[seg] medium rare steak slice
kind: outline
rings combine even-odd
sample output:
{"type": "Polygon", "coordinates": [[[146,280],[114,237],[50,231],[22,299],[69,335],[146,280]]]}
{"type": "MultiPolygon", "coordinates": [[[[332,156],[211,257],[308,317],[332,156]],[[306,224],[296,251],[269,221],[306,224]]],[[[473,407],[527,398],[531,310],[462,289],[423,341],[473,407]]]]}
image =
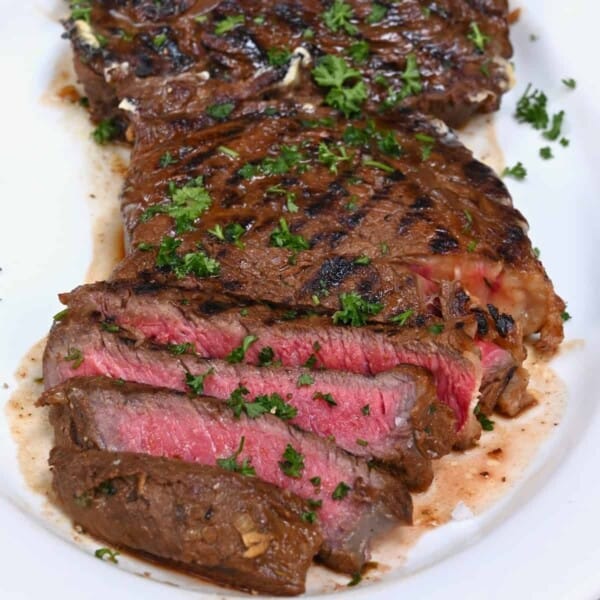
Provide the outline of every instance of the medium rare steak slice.
{"type": "Polygon", "coordinates": [[[48,344],[45,363],[45,385],[52,387],[72,377],[99,375],[208,396],[225,400],[237,416],[242,412],[255,417],[268,411],[307,431],[335,440],[336,444],[350,453],[380,462],[400,473],[412,490],[424,490],[431,482],[433,475],[430,461],[450,451],[457,438],[454,411],[437,400],[436,390],[427,372],[417,367],[402,366],[373,377],[338,371],[270,366],[277,360],[269,354],[268,366],[261,367],[199,357],[186,344],[171,346],[169,351],[123,338],[124,331],[116,334],[105,331],[88,320],[69,319],[57,328],[48,344]],[[75,351],[81,360],[69,360],[75,351]]]}
{"type": "Polygon", "coordinates": [[[186,0],[165,2],[106,0],[73,10],[73,17],[65,24],[75,52],[75,67],[91,102],[92,114],[96,119],[127,115],[117,110],[118,103],[127,98],[124,108],[140,112],[146,117],[197,115],[216,102],[223,104],[245,95],[248,87],[256,98],[267,92],[273,95],[300,94],[341,107],[347,114],[363,109],[392,114],[400,107],[418,108],[458,126],[475,113],[497,110],[502,94],[510,87],[512,47],[508,39],[507,0],[476,2],[465,0],[445,0],[425,6],[417,0],[380,4],[360,0],[339,0],[324,2],[313,0],[273,2],[265,0],[207,2],[186,0]],[[314,69],[326,64],[332,54],[345,62],[346,68],[353,70],[346,88],[352,90],[353,101],[347,106],[314,69]]]}
{"type": "Polygon", "coordinates": [[[221,469],[146,455],[89,450],[81,451],[60,447],[53,450],[50,457],[54,491],[67,514],[88,533],[118,547],[138,553],[145,557],[241,590],[264,594],[291,595],[303,593],[307,571],[321,544],[322,537],[317,524],[312,524],[303,518],[310,510],[302,500],[269,484],[221,469]]]}
{"type": "Polygon", "coordinates": [[[57,445],[174,457],[206,465],[215,465],[266,481],[310,501],[314,509],[308,520],[319,519],[325,539],[320,555],[330,567],[351,573],[358,572],[369,557],[369,544],[373,536],[398,522],[410,522],[412,509],[411,498],[400,480],[369,466],[366,461],[347,454],[331,442],[288,426],[270,413],[253,420],[243,414],[237,419],[224,403],[202,397],[192,399],[176,392],[107,379],[75,379],[46,393],[40,402],[53,405],[50,418],[54,426],[57,445]]]}
{"type": "MultiPolygon", "coordinates": [[[[459,321],[445,328],[431,331],[428,327],[406,328],[391,324],[356,327],[335,326],[330,316],[302,313],[260,305],[245,305],[219,304],[213,294],[173,288],[133,287],[122,282],[81,287],[60,297],[70,308],[53,330],[46,354],[47,382],[55,381],[53,371],[61,363],[66,347],[76,347],[80,338],[84,340],[88,334],[90,316],[104,324],[104,329],[123,330],[138,340],[147,340],[163,345],[190,345],[200,357],[225,359],[251,336],[258,339],[248,346],[242,357],[246,363],[260,365],[261,352],[273,353],[273,359],[288,367],[310,366],[373,376],[406,363],[432,371],[440,400],[455,411],[458,428],[462,428],[471,416],[476,403],[482,377],[480,349],[464,331],[463,323],[459,321]]],[[[515,364],[508,352],[498,349],[506,358],[511,368],[515,364]]]]}
{"type": "Polygon", "coordinates": [[[505,187],[489,168],[476,161],[450,131],[414,114],[400,114],[392,126],[381,121],[339,121],[331,111],[276,104],[213,127],[181,133],[168,142],[137,143],[123,194],[123,214],[131,252],[117,269],[115,278],[136,278],[140,273],[148,280],[201,288],[211,278],[234,295],[288,306],[346,311],[339,315],[340,322],[388,321],[409,310],[417,314],[440,297],[442,286],[459,281],[475,306],[492,311],[500,335],[509,335],[517,324],[526,336],[539,333],[538,349],[554,350],[563,336],[561,313],[565,304],[556,295],[527,235],[527,223],[514,207],[505,187]],[[345,317],[350,309],[360,313],[357,319],[345,317]],[[175,157],[175,162],[165,166],[163,156],[175,157]]]}

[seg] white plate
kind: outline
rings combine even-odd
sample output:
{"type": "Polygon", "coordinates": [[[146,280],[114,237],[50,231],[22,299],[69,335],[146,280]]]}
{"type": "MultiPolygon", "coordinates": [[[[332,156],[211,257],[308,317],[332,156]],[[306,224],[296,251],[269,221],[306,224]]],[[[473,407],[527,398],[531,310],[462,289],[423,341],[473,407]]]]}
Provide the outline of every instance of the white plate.
{"type": "MultiPolygon", "coordinates": [[[[442,536],[454,536],[451,555],[435,540],[426,547],[430,558],[408,575],[397,572],[386,575],[381,582],[347,591],[355,598],[492,598],[597,599],[600,595],[600,482],[598,477],[600,422],[597,403],[600,380],[600,314],[596,308],[600,289],[600,261],[596,258],[600,236],[600,194],[598,158],[600,82],[596,59],[597,24],[600,13],[596,0],[529,0],[513,33],[518,84],[495,119],[502,149],[509,165],[521,160],[530,172],[525,183],[509,182],[517,205],[531,223],[531,235],[558,290],[568,301],[573,320],[567,324],[568,339],[586,341],[563,352],[552,365],[570,390],[565,417],[524,478],[498,506],[475,519],[441,529],[442,536]],[[551,110],[566,109],[566,133],[572,142],[568,150],[556,145],[554,161],[542,161],[537,152],[545,143],[537,131],[515,123],[512,114],[516,100],[529,80],[549,94],[551,110]],[[579,82],[576,91],[569,91],[560,80],[572,76],[579,82]],[[530,33],[540,37],[531,43],[530,33]]],[[[1,218],[0,223],[0,377],[0,404],[5,405],[16,385],[15,371],[27,349],[47,333],[51,315],[59,308],[55,293],[68,290],[83,281],[91,258],[91,224],[99,203],[86,200],[92,191],[114,202],[114,183],[93,176],[106,156],[89,141],[85,118],[48,101],[50,83],[68,52],[56,20],[65,6],[60,0],[32,0],[28,2],[0,1],[3,16],[0,28],[0,70],[3,88],[0,163],[1,218]]],[[[21,478],[6,420],[0,417],[0,597],[5,598],[61,597],[65,600],[138,598],[169,599],[200,597],[190,591],[156,583],[102,563],[54,535],[42,499],[29,491],[21,478]]]]}

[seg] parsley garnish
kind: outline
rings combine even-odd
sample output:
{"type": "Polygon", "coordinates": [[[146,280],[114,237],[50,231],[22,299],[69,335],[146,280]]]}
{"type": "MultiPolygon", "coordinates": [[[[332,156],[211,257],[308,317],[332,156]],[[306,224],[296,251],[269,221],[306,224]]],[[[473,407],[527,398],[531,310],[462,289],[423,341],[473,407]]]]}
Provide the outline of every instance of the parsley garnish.
{"type": "Polygon", "coordinates": [[[283,454],[283,461],[278,462],[283,473],[288,476],[294,478],[300,478],[305,467],[303,455],[295,450],[289,443],[287,446],[283,454]]]}
{"type": "Polygon", "coordinates": [[[363,159],[362,164],[366,166],[376,168],[381,170],[387,173],[392,173],[396,170],[388,164],[370,159],[363,159]]]}
{"type": "Polygon", "coordinates": [[[248,477],[256,477],[256,470],[251,465],[249,459],[244,459],[240,465],[237,460],[243,449],[245,442],[245,437],[242,435],[238,448],[230,457],[226,458],[217,459],[216,462],[218,466],[228,471],[235,472],[248,477]]]}
{"type": "MultiPolygon", "coordinates": [[[[403,87],[398,91],[391,91],[383,103],[382,109],[387,109],[392,108],[409,96],[419,94],[422,90],[422,85],[419,68],[417,62],[416,55],[412,54],[407,55],[405,69],[400,76],[403,82],[403,87]]],[[[375,82],[389,88],[389,84],[383,76],[378,76],[375,82]]]]}
{"type": "Polygon", "coordinates": [[[230,158],[234,159],[239,157],[239,153],[236,151],[226,146],[221,145],[217,149],[220,153],[224,154],[230,158]]]}
{"type": "Polygon", "coordinates": [[[171,165],[175,164],[178,162],[169,151],[166,151],[161,157],[159,161],[159,167],[164,168],[171,165]]]}
{"type": "Polygon", "coordinates": [[[472,240],[467,244],[466,249],[468,253],[473,253],[475,250],[478,244],[479,243],[475,240],[472,240]]]}
{"type": "Polygon", "coordinates": [[[246,402],[244,396],[250,392],[244,387],[239,385],[231,394],[227,404],[232,410],[236,418],[239,418],[244,411],[249,418],[253,419],[268,413],[274,415],[283,420],[289,420],[294,418],[297,414],[297,409],[293,406],[285,402],[283,398],[277,393],[273,393],[269,395],[261,395],[256,397],[253,402],[246,402]]]}
{"type": "Polygon", "coordinates": [[[545,160],[553,159],[554,157],[551,147],[547,146],[542,148],[541,148],[539,152],[540,156],[545,160]]]}
{"type": "Polygon", "coordinates": [[[515,115],[518,121],[531,124],[536,129],[543,129],[547,127],[549,120],[547,109],[547,96],[542,92],[538,90],[530,91],[532,86],[530,82],[527,87],[524,93],[518,101],[515,115]]]}
{"type": "Polygon", "coordinates": [[[476,417],[480,423],[484,431],[492,431],[494,428],[494,422],[487,418],[487,416],[482,413],[479,404],[475,408],[474,413],[476,417]]]}
{"type": "Polygon", "coordinates": [[[572,317],[566,310],[561,313],[561,317],[564,323],[565,322],[570,321],[572,317]]]}
{"type": "Polygon", "coordinates": [[[370,416],[370,405],[368,404],[361,408],[361,413],[365,416],[370,416]]]}
{"type": "Polygon", "coordinates": [[[370,264],[371,262],[371,258],[365,255],[362,255],[358,257],[353,261],[355,265],[361,265],[365,266],[370,264]]]}
{"type": "Polygon", "coordinates": [[[91,20],[91,14],[92,8],[90,2],[85,0],[71,0],[70,5],[71,13],[70,18],[75,21],[76,20],[83,20],[90,24],[91,20]]]}
{"type": "Polygon", "coordinates": [[[272,348],[268,346],[261,348],[258,356],[259,362],[259,366],[272,366],[274,357],[275,354],[272,348]]]}
{"type": "Polygon", "coordinates": [[[400,326],[404,326],[408,321],[414,314],[414,309],[407,309],[407,310],[391,318],[390,317],[390,322],[394,323],[400,326]]]}
{"type": "Polygon", "coordinates": [[[67,361],[72,362],[71,368],[76,371],[80,367],[84,360],[84,356],[83,352],[79,349],[75,348],[69,348],[67,353],[63,359],[67,361]]]}
{"type": "Polygon", "coordinates": [[[301,234],[292,234],[285,219],[281,218],[279,222],[279,226],[271,233],[270,240],[270,245],[275,247],[286,248],[296,251],[308,250],[310,246],[307,240],[301,234]]]}
{"type": "Polygon", "coordinates": [[[117,558],[120,554],[119,552],[105,547],[96,550],[94,554],[95,557],[101,560],[105,560],[117,564],[118,562],[117,558]]]}
{"type": "Polygon", "coordinates": [[[175,230],[177,234],[194,230],[194,222],[205,212],[209,209],[212,203],[211,197],[204,185],[203,177],[199,176],[178,188],[174,182],[169,182],[168,191],[170,202],[150,206],[141,216],[141,221],[146,222],[158,214],[165,214],[171,217],[175,222],[175,230]]]}
{"type": "Polygon", "coordinates": [[[368,24],[375,24],[381,22],[385,17],[387,13],[387,7],[376,3],[372,4],[372,9],[370,13],[367,17],[365,22],[368,24]]]}
{"type": "Polygon", "coordinates": [[[249,335],[244,337],[241,345],[233,350],[226,358],[227,362],[231,364],[241,363],[244,359],[246,353],[250,346],[258,340],[258,337],[253,335],[249,335]]]}
{"type": "Polygon", "coordinates": [[[165,33],[161,33],[153,37],[152,42],[153,45],[156,50],[160,50],[164,45],[167,41],[167,36],[165,33]]]}
{"type": "Polygon", "coordinates": [[[523,164],[519,161],[515,166],[511,167],[506,167],[502,173],[502,177],[510,176],[518,180],[522,180],[527,176],[527,172],[523,164]]]}
{"type": "Polygon", "coordinates": [[[332,147],[326,146],[328,145],[323,142],[319,144],[318,153],[319,159],[321,163],[328,167],[330,171],[336,174],[338,173],[338,164],[341,162],[348,161],[352,158],[347,153],[346,148],[340,145],[332,147]],[[337,147],[339,154],[334,153],[337,147]]]}
{"type": "Polygon", "coordinates": [[[218,120],[224,120],[228,117],[235,107],[235,104],[231,102],[224,103],[220,103],[211,105],[207,108],[206,113],[212,118],[218,120]]]}
{"type": "Polygon", "coordinates": [[[92,133],[92,137],[96,143],[103,145],[111,141],[117,137],[120,132],[120,128],[117,123],[116,118],[102,119],[92,133]]]}
{"type": "Polygon", "coordinates": [[[310,483],[315,487],[320,487],[321,483],[321,477],[319,476],[315,476],[309,479],[310,483]]]}
{"type": "Polygon", "coordinates": [[[357,63],[361,64],[367,61],[370,52],[370,48],[368,42],[363,40],[353,43],[348,49],[348,54],[352,60],[353,60],[357,63]]]}
{"type": "Polygon", "coordinates": [[[313,511],[306,511],[301,514],[301,516],[302,520],[311,524],[316,522],[316,513],[313,511]]]}
{"type": "Polygon", "coordinates": [[[575,79],[571,78],[567,78],[569,79],[562,79],[562,83],[567,87],[571,89],[575,89],[577,84],[575,79]]]}
{"type": "Polygon", "coordinates": [[[295,167],[301,172],[306,171],[307,165],[302,162],[306,159],[296,145],[291,146],[283,145],[280,149],[278,156],[269,156],[265,158],[258,164],[254,164],[248,163],[237,172],[244,178],[249,179],[258,175],[272,176],[285,174],[290,171],[295,167]]]}
{"type": "Polygon", "coordinates": [[[282,184],[278,184],[270,187],[266,190],[268,194],[269,193],[281,194],[285,195],[286,199],[286,207],[289,213],[294,213],[298,212],[299,208],[295,202],[296,198],[296,194],[294,192],[286,190],[280,185],[282,184]]]}
{"type": "Polygon", "coordinates": [[[434,138],[426,134],[420,133],[415,134],[415,139],[421,143],[421,155],[422,161],[426,161],[430,158],[435,142],[434,138]]]}
{"type": "Polygon", "coordinates": [[[351,487],[342,481],[336,487],[332,494],[332,499],[337,500],[341,500],[346,497],[348,493],[351,489],[351,487]]]}
{"type": "Polygon", "coordinates": [[[486,45],[489,41],[490,37],[486,35],[481,32],[477,23],[471,21],[470,26],[470,31],[467,35],[467,38],[472,41],[476,48],[478,52],[483,53],[486,45]]]}
{"type": "Polygon", "coordinates": [[[181,355],[189,353],[195,353],[194,345],[188,342],[187,343],[175,344],[169,344],[167,348],[170,353],[175,356],[181,355]]]}
{"type": "Polygon", "coordinates": [[[360,72],[350,67],[342,57],[331,55],[326,55],[319,62],[312,73],[317,84],[322,87],[330,88],[325,98],[327,104],[341,111],[347,117],[357,114],[360,110],[361,105],[367,98],[367,90],[360,72]],[[349,81],[355,81],[355,83],[346,85],[349,81]]]}
{"type": "Polygon", "coordinates": [[[156,266],[159,268],[172,270],[178,279],[193,275],[201,278],[219,275],[220,267],[218,261],[209,257],[201,250],[188,253],[183,256],[178,255],[176,251],[182,243],[181,239],[165,236],[161,241],[156,259],[156,266]]]}
{"type": "Polygon", "coordinates": [[[119,333],[120,331],[120,327],[116,324],[114,322],[108,321],[103,321],[101,324],[102,329],[110,333],[119,333]]]}
{"type": "Polygon", "coordinates": [[[288,49],[282,48],[272,48],[267,51],[267,59],[270,65],[274,67],[279,67],[284,65],[289,62],[292,57],[292,53],[288,49]]]}
{"type": "Polygon", "coordinates": [[[67,316],[69,310],[70,309],[66,308],[61,311],[57,313],[53,316],[53,320],[56,322],[60,322],[61,321],[67,316]]]}
{"type": "Polygon", "coordinates": [[[349,293],[341,293],[340,298],[341,310],[334,313],[333,318],[334,324],[343,324],[355,326],[362,326],[366,324],[368,315],[377,315],[383,308],[383,304],[370,302],[363,299],[355,292],[349,293]]]}
{"type": "Polygon", "coordinates": [[[232,223],[225,226],[224,228],[218,224],[212,229],[208,230],[209,233],[221,241],[231,243],[235,245],[239,248],[244,248],[244,244],[239,239],[246,233],[246,229],[241,225],[237,223],[232,223]]]}
{"type": "Polygon", "coordinates": [[[352,574],[352,578],[351,579],[347,585],[348,587],[352,587],[358,585],[362,580],[362,576],[360,572],[356,572],[352,574]]]}
{"type": "Polygon", "coordinates": [[[358,32],[358,28],[349,21],[355,16],[351,5],[341,0],[334,0],[332,6],[326,11],[322,15],[325,24],[329,29],[335,33],[341,30],[345,31],[348,35],[354,35],[358,32]]]}
{"type": "Polygon", "coordinates": [[[393,132],[389,131],[379,139],[378,144],[379,149],[386,154],[393,157],[399,157],[401,153],[402,149],[393,132]]]}
{"type": "Polygon", "coordinates": [[[192,393],[197,396],[204,394],[204,385],[206,378],[214,373],[214,369],[212,368],[203,373],[199,375],[194,375],[187,371],[185,380],[186,384],[192,393]]]}
{"type": "Polygon", "coordinates": [[[439,324],[434,324],[428,327],[428,331],[433,334],[437,335],[441,334],[444,330],[445,326],[441,323],[437,323],[439,324]]]}
{"type": "Polygon", "coordinates": [[[243,24],[245,19],[243,15],[233,15],[225,18],[217,22],[214,31],[216,35],[222,35],[231,31],[237,27],[243,24]]]}
{"type": "Polygon", "coordinates": [[[334,399],[331,393],[330,393],[317,392],[313,394],[313,399],[316,400],[322,400],[326,402],[329,406],[337,406],[337,402],[334,399]]]}
{"type": "Polygon", "coordinates": [[[299,389],[301,387],[313,385],[315,381],[313,376],[307,373],[304,373],[299,376],[297,380],[297,384],[296,384],[299,389]]]}
{"type": "Polygon", "coordinates": [[[561,133],[562,126],[565,114],[564,111],[560,111],[552,116],[552,121],[551,125],[549,129],[542,134],[547,139],[552,141],[556,141],[560,137],[561,133]]]}

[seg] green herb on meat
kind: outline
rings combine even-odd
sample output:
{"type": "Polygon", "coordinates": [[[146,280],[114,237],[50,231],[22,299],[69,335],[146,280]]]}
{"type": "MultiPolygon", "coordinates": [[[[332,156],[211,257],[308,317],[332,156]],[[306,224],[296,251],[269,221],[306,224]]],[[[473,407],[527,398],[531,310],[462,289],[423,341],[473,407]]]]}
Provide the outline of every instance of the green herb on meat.
{"type": "Polygon", "coordinates": [[[341,293],[340,298],[341,309],[332,316],[334,324],[342,324],[354,326],[362,326],[366,324],[368,316],[379,314],[383,308],[383,304],[379,303],[370,302],[362,298],[355,292],[349,293],[341,293]]]}
{"type": "Polygon", "coordinates": [[[226,361],[231,364],[241,363],[244,359],[247,351],[253,343],[254,344],[258,339],[258,337],[253,335],[248,335],[244,337],[241,345],[233,350],[231,352],[226,358],[226,361]]]}
{"type": "Polygon", "coordinates": [[[237,459],[243,450],[245,443],[245,437],[242,435],[238,448],[230,457],[217,459],[216,464],[225,470],[238,473],[244,476],[251,477],[256,477],[256,470],[251,465],[251,459],[244,459],[240,465],[237,459]]]}
{"type": "Polygon", "coordinates": [[[283,473],[287,476],[294,478],[300,478],[305,467],[304,462],[304,456],[293,448],[290,444],[287,444],[286,448],[283,454],[283,460],[278,463],[283,473]]]}

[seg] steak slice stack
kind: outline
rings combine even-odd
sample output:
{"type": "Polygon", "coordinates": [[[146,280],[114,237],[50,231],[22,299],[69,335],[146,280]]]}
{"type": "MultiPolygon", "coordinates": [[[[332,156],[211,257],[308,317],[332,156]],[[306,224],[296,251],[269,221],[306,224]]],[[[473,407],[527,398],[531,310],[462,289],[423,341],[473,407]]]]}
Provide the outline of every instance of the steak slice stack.
{"type": "Polygon", "coordinates": [[[359,573],[369,559],[374,538],[394,526],[411,522],[411,491],[424,490],[433,480],[432,460],[474,443],[481,433],[480,417],[496,410],[514,416],[528,403],[525,341],[532,340],[540,352],[553,353],[562,340],[561,302],[527,238],[527,225],[501,181],[466,149],[442,120],[459,125],[475,113],[494,110],[511,82],[506,0],[443,0],[434,3],[349,0],[267,2],[263,0],[99,0],[74,3],[66,28],[74,49],[76,71],[87,92],[93,119],[135,144],[121,199],[127,254],[108,281],[80,287],[59,297],[67,308],[56,316],[43,359],[46,391],[39,403],[49,406],[57,446],[52,454],[55,490],[68,513],[93,534],[109,542],[242,589],[283,594],[301,593],[308,563],[315,554],[330,567],[349,574],[359,573]],[[153,522],[156,536],[149,537],[147,522],[153,522]]]}
{"type": "Polygon", "coordinates": [[[221,584],[256,593],[283,595],[296,595],[304,592],[306,573],[321,543],[319,527],[302,519],[309,509],[300,499],[269,484],[221,469],[146,455],[89,450],[82,452],[66,446],[52,450],[50,462],[54,475],[53,485],[56,494],[76,523],[95,536],[119,547],[204,577],[221,584]]]}
{"type": "Polygon", "coordinates": [[[291,427],[275,416],[265,415],[259,419],[251,419],[244,414],[236,418],[223,403],[204,397],[192,399],[176,392],[107,379],[75,379],[58,388],[54,388],[43,396],[42,402],[53,406],[50,418],[54,426],[57,446],[147,454],[175,458],[211,466],[215,465],[260,479],[292,492],[310,503],[313,509],[308,520],[319,520],[324,538],[320,556],[331,567],[351,574],[360,571],[368,557],[370,538],[394,522],[411,522],[411,497],[398,479],[368,466],[366,461],[350,456],[329,441],[291,427]]]}
{"type": "Polygon", "coordinates": [[[507,0],[472,2],[465,0],[444,0],[426,5],[416,0],[378,4],[362,0],[304,1],[287,0],[275,3],[264,0],[207,2],[184,0],[166,2],[105,0],[91,3],[89,12],[74,11],[73,18],[65,23],[75,52],[77,73],[85,88],[95,119],[116,117],[125,123],[128,110],[137,109],[147,118],[185,112],[197,116],[216,102],[223,103],[261,95],[304,96],[336,104],[327,87],[318,87],[319,79],[310,72],[325,56],[340,56],[360,76],[361,86],[357,107],[392,114],[400,107],[412,107],[434,115],[458,126],[475,113],[497,110],[501,96],[510,87],[512,47],[508,39],[507,0]]]}

